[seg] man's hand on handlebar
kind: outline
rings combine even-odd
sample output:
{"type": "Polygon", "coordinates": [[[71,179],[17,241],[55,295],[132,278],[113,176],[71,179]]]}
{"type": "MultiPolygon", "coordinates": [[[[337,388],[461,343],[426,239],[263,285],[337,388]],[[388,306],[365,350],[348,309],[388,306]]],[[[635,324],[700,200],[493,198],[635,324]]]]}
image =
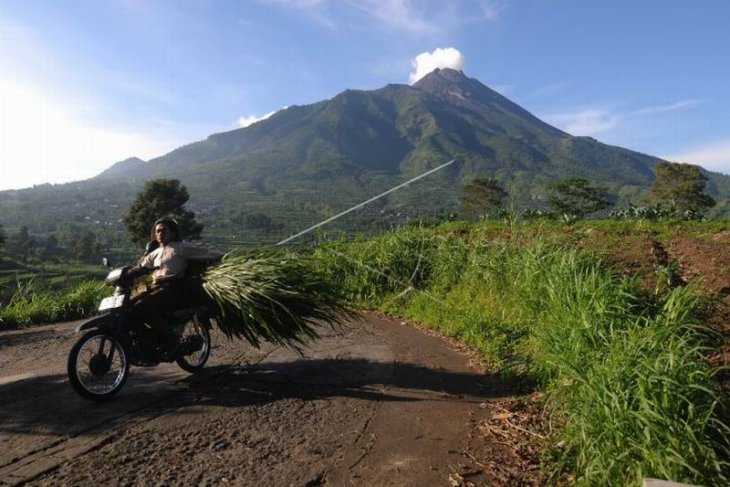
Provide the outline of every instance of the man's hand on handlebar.
{"type": "Polygon", "coordinates": [[[149,274],[155,270],[155,268],[146,267],[138,266],[130,267],[125,276],[134,279],[136,279],[142,276],[149,274]]]}

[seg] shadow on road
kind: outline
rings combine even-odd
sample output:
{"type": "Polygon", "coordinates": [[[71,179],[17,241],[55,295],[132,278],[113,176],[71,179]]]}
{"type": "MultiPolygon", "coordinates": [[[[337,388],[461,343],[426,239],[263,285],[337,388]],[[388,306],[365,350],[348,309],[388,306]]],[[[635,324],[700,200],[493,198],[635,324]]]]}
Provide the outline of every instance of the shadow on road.
{"type": "Polygon", "coordinates": [[[251,366],[220,366],[208,368],[187,378],[171,382],[151,369],[132,377],[120,394],[108,403],[96,404],[81,399],[73,392],[63,375],[33,377],[18,383],[0,385],[0,435],[42,431],[51,434],[69,434],[88,430],[120,416],[147,417],[174,410],[176,414],[185,414],[190,406],[213,405],[228,407],[246,407],[287,398],[314,399],[332,397],[347,397],[376,401],[458,401],[479,402],[492,398],[510,396],[532,390],[532,386],[522,381],[501,376],[439,370],[408,363],[376,362],[360,359],[296,359],[251,366]]]}

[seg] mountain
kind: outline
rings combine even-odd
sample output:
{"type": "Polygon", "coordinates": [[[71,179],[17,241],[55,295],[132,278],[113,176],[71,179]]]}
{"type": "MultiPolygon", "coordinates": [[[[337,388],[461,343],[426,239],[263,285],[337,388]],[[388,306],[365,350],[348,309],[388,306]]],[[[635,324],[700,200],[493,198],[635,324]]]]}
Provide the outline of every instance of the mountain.
{"type": "Polygon", "coordinates": [[[116,163],[95,177],[100,180],[109,179],[127,178],[129,177],[134,178],[135,174],[142,171],[143,167],[146,162],[136,157],[132,157],[116,163]]]}
{"type": "MultiPolygon", "coordinates": [[[[431,72],[412,86],[393,84],[374,90],[346,90],[331,99],[304,106],[291,106],[251,126],[214,135],[147,162],[134,158],[119,162],[92,179],[81,182],[0,193],[0,210],[6,227],[18,226],[27,220],[49,232],[62,216],[59,207],[70,217],[109,223],[113,227],[144,180],[153,177],[179,178],[189,189],[192,208],[210,220],[207,227],[233,239],[249,214],[269,214],[287,230],[299,228],[350,206],[455,157],[458,163],[372,205],[381,215],[393,212],[403,215],[453,210],[461,185],[476,176],[497,178],[509,190],[517,207],[544,206],[548,182],[578,175],[608,187],[620,202],[637,201],[653,182],[653,166],[662,159],[598,142],[590,137],[575,137],[547,124],[490,88],[456,70],[442,69],[431,72]]],[[[708,192],[725,201],[730,194],[730,177],[705,171],[709,179],[708,192]]]]}
{"type": "MultiPolygon", "coordinates": [[[[441,162],[456,158],[461,163],[458,172],[451,174],[451,181],[459,183],[476,175],[495,177],[506,184],[519,182],[528,191],[516,196],[525,201],[541,199],[548,181],[573,176],[581,176],[608,185],[630,197],[641,193],[653,181],[653,167],[660,159],[625,149],[606,145],[588,137],[574,137],[540,120],[521,107],[479,82],[451,69],[437,69],[412,86],[393,84],[374,91],[348,90],[329,100],[306,106],[293,106],[249,127],[212,135],[205,140],[182,147],[150,162],[124,177],[185,176],[215,187],[237,184],[260,186],[294,182],[302,178],[323,181],[372,172],[398,176],[414,175],[441,162]]],[[[728,188],[727,177],[711,174],[713,192],[718,195],[728,188]]]]}

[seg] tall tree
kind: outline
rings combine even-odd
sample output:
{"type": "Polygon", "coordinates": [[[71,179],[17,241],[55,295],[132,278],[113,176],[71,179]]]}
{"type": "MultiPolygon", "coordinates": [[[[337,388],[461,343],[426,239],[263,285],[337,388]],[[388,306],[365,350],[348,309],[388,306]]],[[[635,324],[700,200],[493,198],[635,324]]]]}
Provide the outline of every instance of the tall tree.
{"type": "Polygon", "coordinates": [[[647,198],[652,202],[662,204],[675,210],[684,211],[689,210],[703,213],[717,203],[713,198],[704,193],[707,179],[700,171],[698,166],[688,164],[665,162],[661,162],[654,167],[655,181],[647,198]]]}
{"type": "Polygon", "coordinates": [[[83,260],[92,261],[101,253],[103,247],[97,236],[91,229],[84,225],[66,221],[61,225],[60,234],[60,242],[72,257],[83,260]]]}
{"type": "Polygon", "coordinates": [[[175,218],[179,223],[183,239],[199,239],[203,229],[203,225],[195,221],[195,213],[185,208],[185,204],[189,198],[188,192],[185,186],[181,185],[179,180],[173,179],[154,179],[146,181],[142,189],[136,196],[127,214],[124,218],[124,222],[133,243],[144,244],[150,239],[150,230],[155,220],[164,216],[175,218]]]}
{"type": "Polygon", "coordinates": [[[27,226],[22,226],[19,230],[17,234],[10,236],[8,243],[8,252],[20,258],[23,262],[27,262],[29,256],[33,255],[37,242],[36,238],[30,234],[27,226]]]}
{"type": "Polygon", "coordinates": [[[0,225],[0,247],[1,249],[4,245],[6,240],[6,237],[3,225],[1,223],[0,225]]]}
{"type": "Polygon", "coordinates": [[[491,178],[476,178],[462,187],[460,198],[460,214],[467,218],[486,218],[490,214],[498,212],[502,207],[504,199],[509,195],[496,180],[491,178]]]}
{"type": "Polygon", "coordinates": [[[555,212],[568,217],[581,219],[587,215],[610,207],[607,190],[602,187],[592,185],[587,179],[581,178],[569,178],[551,183],[549,186],[550,193],[548,197],[549,204],[555,212]]]}
{"type": "Polygon", "coordinates": [[[39,239],[38,245],[36,249],[36,253],[39,259],[44,260],[49,260],[54,261],[58,260],[59,255],[60,251],[58,244],[58,239],[54,235],[50,235],[44,239],[39,239]]]}

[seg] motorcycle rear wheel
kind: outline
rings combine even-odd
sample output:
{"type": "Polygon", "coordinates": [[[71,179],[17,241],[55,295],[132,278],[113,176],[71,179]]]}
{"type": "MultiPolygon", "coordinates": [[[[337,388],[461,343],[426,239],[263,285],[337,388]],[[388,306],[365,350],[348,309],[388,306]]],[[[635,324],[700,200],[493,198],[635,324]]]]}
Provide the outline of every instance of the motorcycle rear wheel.
{"type": "Polygon", "coordinates": [[[70,382],[75,391],[85,399],[98,402],[108,400],[118,393],[124,385],[129,373],[129,364],[125,347],[115,338],[100,330],[91,330],[82,336],[72,348],[69,356],[67,369],[70,382]]]}
{"type": "Polygon", "coordinates": [[[211,349],[211,339],[209,331],[209,323],[195,317],[185,323],[180,339],[181,346],[184,346],[185,340],[201,340],[202,342],[200,349],[186,354],[182,354],[176,358],[176,363],[184,370],[191,373],[197,372],[204,367],[210,355],[211,349]]]}

